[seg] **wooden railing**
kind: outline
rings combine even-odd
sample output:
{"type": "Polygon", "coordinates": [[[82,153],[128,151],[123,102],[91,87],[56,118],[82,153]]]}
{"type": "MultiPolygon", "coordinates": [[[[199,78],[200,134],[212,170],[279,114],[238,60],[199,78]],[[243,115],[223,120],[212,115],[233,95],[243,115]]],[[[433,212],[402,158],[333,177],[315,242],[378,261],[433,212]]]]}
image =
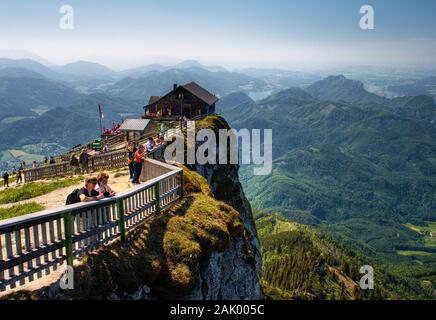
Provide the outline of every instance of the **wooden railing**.
{"type": "Polygon", "coordinates": [[[89,162],[89,170],[94,171],[121,168],[127,166],[127,153],[125,149],[120,151],[97,155],[90,157],[89,162]]]}
{"type": "Polygon", "coordinates": [[[103,143],[107,142],[110,146],[121,143],[126,141],[126,135],[123,133],[110,137],[108,137],[106,141],[103,138],[103,143]]]}
{"type": "Polygon", "coordinates": [[[174,204],[183,194],[183,173],[182,169],[155,160],[147,159],[144,166],[147,170],[145,174],[148,182],[129,191],[111,198],[84,204],[77,204],[56,209],[44,211],[6,220],[0,221],[0,291],[8,290],[28,283],[49,274],[66,262],[69,266],[73,266],[73,260],[117,238],[125,241],[127,232],[154,215],[174,204]]]}
{"type": "MultiPolygon", "coordinates": [[[[30,182],[45,179],[60,177],[70,176],[75,174],[75,168],[70,165],[68,161],[61,163],[25,170],[24,177],[25,182],[30,182]]],[[[88,168],[90,172],[94,172],[102,170],[106,170],[127,167],[127,152],[124,150],[103,154],[90,157],[88,168]]],[[[164,148],[162,146],[151,151],[148,156],[149,158],[163,161],[164,148]]]]}

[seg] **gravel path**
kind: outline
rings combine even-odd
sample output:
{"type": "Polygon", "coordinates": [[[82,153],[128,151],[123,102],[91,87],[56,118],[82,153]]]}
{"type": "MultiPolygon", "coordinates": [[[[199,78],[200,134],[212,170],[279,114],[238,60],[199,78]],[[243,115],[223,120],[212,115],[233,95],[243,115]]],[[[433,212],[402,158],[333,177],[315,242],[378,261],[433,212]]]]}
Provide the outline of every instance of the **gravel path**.
{"type": "MultiPolygon", "coordinates": [[[[55,190],[47,194],[30,199],[14,203],[0,205],[0,208],[8,208],[13,206],[32,202],[36,202],[42,205],[47,209],[52,209],[64,206],[66,198],[71,191],[78,189],[83,187],[83,182],[75,185],[55,190]]],[[[119,193],[126,191],[132,187],[129,178],[127,171],[122,171],[117,173],[109,173],[110,177],[109,184],[112,188],[114,190],[119,193]]]]}

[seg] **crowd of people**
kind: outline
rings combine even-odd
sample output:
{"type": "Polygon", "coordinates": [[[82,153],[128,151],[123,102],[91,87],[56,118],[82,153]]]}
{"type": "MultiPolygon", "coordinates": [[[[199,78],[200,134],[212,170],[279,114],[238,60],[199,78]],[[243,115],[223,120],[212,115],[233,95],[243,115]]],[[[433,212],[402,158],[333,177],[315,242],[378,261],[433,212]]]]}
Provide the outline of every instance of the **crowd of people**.
{"type": "MultiPolygon", "coordinates": [[[[90,176],[86,178],[84,187],[75,191],[67,197],[66,205],[81,202],[88,202],[101,200],[101,199],[115,196],[116,192],[109,186],[109,175],[103,172],[95,176],[90,176]]],[[[139,180],[141,175],[143,165],[145,160],[151,152],[165,145],[166,143],[162,135],[158,139],[148,138],[146,143],[137,145],[136,143],[132,142],[128,143],[127,151],[130,179],[133,184],[139,184],[139,180]]],[[[85,150],[83,150],[78,159],[75,155],[72,156],[70,165],[81,171],[81,173],[88,172],[88,166],[89,156],[85,150]]]]}
{"type": "Polygon", "coordinates": [[[70,165],[73,169],[73,174],[82,174],[89,173],[89,163],[90,157],[88,149],[84,148],[81,152],[78,158],[74,153],[71,157],[70,161],[70,165]]]}
{"type": "MultiPolygon", "coordinates": [[[[130,142],[127,147],[127,153],[130,181],[134,184],[139,184],[144,162],[152,151],[166,144],[166,143],[162,134],[158,139],[148,138],[145,144],[138,144],[134,142],[130,142]]],[[[90,156],[88,148],[83,148],[78,156],[75,154],[71,155],[69,164],[73,169],[73,174],[89,174],[89,166],[90,156]]],[[[26,167],[25,161],[22,161],[19,166],[18,170],[14,167],[11,172],[5,171],[3,174],[3,183],[4,187],[9,187],[10,177],[16,175],[16,185],[24,183],[24,174],[26,167]]],[[[84,189],[90,189],[94,181],[96,181],[95,185],[99,185],[99,189],[103,188],[106,195],[113,195],[115,194],[107,184],[109,176],[102,173],[94,179],[88,178],[84,189]]],[[[33,160],[32,168],[36,168],[41,165],[51,165],[56,164],[56,159],[52,156],[44,158],[44,164],[40,164],[33,160]]],[[[82,191],[83,195],[91,195],[91,192],[87,193],[83,189],[82,191]]],[[[106,147],[104,151],[109,153],[109,146],[106,147]]],[[[99,197],[99,195],[95,195],[93,191],[94,196],[85,198],[99,197]]]]}
{"type": "MultiPolygon", "coordinates": [[[[26,167],[26,163],[25,161],[21,161],[18,169],[14,166],[10,173],[7,171],[4,172],[2,178],[3,176],[3,185],[6,189],[7,188],[9,187],[10,177],[16,175],[16,184],[22,184],[24,181],[24,172],[26,167]]],[[[33,162],[32,167],[35,163],[37,162],[33,162]]]]}
{"type": "MultiPolygon", "coordinates": [[[[4,171],[2,176],[3,178],[3,186],[5,187],[9,187],[10,177],[12,176],[16,176],[16,184],[18,185],[24,183],[24,173],[27,167],[27,165],[25,161],[21,161],[18,167],[14,166],[13,167],[10,171],[4,171]]],[[[41,166],[44,166],[56,164],[56,161],[53,155],[49,157],[47,155],[42,163],[38,163],[37,161],[33,161],[30,167],[31,168],[37,168],[41,166]]]]}
{"type": "Polygon", "coordinates": [[[116,135],[121,134],[121,129],[120,131],[121,125],[121,124],[114,122],[113,121],[112,128],[103,128],[103,135],[108,136],[112,136],[116,135]]]}

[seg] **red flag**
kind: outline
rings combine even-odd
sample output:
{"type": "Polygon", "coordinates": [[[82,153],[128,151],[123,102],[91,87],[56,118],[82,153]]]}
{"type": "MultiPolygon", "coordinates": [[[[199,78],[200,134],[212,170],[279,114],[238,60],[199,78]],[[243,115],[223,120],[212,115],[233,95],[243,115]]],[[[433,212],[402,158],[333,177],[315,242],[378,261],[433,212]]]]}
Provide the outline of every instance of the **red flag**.
{"type": "Polygon", "coordinates": [[[100,119],[103,119],[104,117],[103,109],[101,105],[100,104],[98,105],[99,109],[99,115],[100,119]]]}

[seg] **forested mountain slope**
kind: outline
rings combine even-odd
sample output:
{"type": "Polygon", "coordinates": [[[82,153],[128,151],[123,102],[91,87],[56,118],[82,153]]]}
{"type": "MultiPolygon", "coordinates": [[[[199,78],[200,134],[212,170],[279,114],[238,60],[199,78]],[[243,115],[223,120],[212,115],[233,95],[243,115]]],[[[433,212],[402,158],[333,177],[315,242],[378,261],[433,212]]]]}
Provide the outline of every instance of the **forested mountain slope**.
{"type": "MultiPolygon", "coordinates": [[[[366,248],[367,252],[376,256],[395,260],[412,259],[397,255],[399,248],[415,247],[422,248],[429,246],[424,236],[406,227],[406,223],[423,225],[436,219],[436,127],[430,119],[436,108],[433,100],[425,97],[405,97],[383,102],[353,103],[344,101],[360,100],[361,89],[358,96],[338,101],[322,101],[300,89],[288,89],[257,103],[247,103],[223,115],[234,128],[263,129],[273,129],[273,173],[267,176],[252,176],[252,170],[242,170],[242,179],[247,195],[253,206],[271,212],[277,211],[296,221],[317,226],[353,243],[366,248]]],[[[342,78],[336,91],[353,93],[346,88],[362,88],[355,83],[347,83],[342,78]]],[[[337,78],[327,78],[322,85],[328,87],[339,84],[337,78]]]]}

